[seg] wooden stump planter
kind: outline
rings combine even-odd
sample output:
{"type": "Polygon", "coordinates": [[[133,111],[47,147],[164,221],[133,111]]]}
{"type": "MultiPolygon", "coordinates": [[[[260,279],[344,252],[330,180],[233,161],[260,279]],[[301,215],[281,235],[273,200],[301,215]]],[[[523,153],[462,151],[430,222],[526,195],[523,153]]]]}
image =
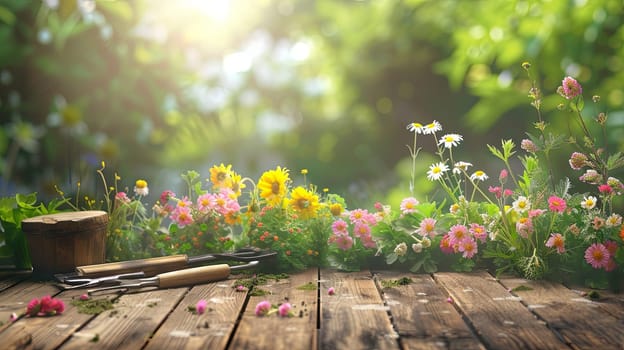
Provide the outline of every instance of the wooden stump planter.
{"type": "Polygon", "coordinates": [[[47,276],[57,273],[72,272],[76,266],[105,263],[106,233],[109,215],[103,211],[78,211],[37,216],[22,221],[22,229],[27,239],[34,273],[40,276],[47,276]]]}

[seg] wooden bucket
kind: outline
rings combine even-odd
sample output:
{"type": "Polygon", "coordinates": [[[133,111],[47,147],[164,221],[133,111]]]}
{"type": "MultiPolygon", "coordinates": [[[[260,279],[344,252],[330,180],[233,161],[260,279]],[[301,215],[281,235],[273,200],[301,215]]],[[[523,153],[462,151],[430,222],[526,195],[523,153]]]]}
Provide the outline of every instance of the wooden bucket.
{"type": "Polygon", "coordinates": [[[105,263],[106,234],[108,221],[108,214],[104,211],[77,211],[43,215],[22,220],[22,230],[26,235],[34,273],[38,275],[49,275],[74,271],[77,266],[105,263]]]}

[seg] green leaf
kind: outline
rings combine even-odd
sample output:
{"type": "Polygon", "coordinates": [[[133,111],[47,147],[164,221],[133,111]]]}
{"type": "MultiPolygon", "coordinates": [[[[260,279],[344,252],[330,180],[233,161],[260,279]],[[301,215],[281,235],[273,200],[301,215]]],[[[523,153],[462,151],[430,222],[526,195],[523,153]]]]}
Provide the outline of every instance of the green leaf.
{"type": "Polygon", "coordinates": [[[123,1],[100,1],[97,3],[98,9],[102,10],[103,12],[107,12],[124,20],[128,21],[132,20],[133,16],[133,10],[129,2],[123,1]]]}
{"type": "Polygon", "coordinates": [[[14,23],[16,18],[15,16],[10,10],[3,6],[0,6],[0,21],[2,21],[6,23],[6,24],[10,26],[14,23]]]}
{"type": "Polygon", "coordinates": [[[35,205],[35,204],[37,200],[37,193],[35,192],[36,193],[24,194],[16,194],[16,201],[18,205],[19,206],[23,208],[30,208],[35,205]]]}
{"type": "Polygon", "coordinates": [[[398,257],[399,256],[395,253],[391,253],[386,256],[386,262],[389,266],[390,265],[397,261],[398,257]]]}

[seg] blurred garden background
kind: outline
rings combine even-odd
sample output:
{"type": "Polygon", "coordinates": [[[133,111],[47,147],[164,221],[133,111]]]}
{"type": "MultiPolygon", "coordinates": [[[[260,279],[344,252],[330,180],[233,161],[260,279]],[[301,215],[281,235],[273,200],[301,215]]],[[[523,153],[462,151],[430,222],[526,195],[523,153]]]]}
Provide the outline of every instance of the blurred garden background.
{"type": "MultiPolygon", "coordinates": [[[[538,118],[527,97],[532,82],[520,64],[531,61],[533,77],[544,93],[543,118],[551,127],[565,134],[578,129],[570,114],[556,109],[562,98],[554,93],[564,76],[574,76],[582,85],[586,99],[601,95],[600,107],[608,113],[606,143],[610,151],[623,149],[624,101],[624,7],[621,0],[464,0],[330,0],[0,0],[0,196],[37,191],[41,199],[56,197],[55,185],[70,194],[80,181],[83,192],[104,193],[96,172],[105,161],[107,175],[120,174],[120,186],[132,187],[136,179],[146,179],[156,199],[160,191],[178,186],[181,172],[192,169],[209,178],[208,168],[218,163],[230,164],[240,174],[256,179],[262,172],[280,165],[290,169],[295,179],[305,167],[308,181],[344,196],[350,204],[365,205],[378,201],[394,202],[408,193],[411,164],[408,147],[414,138],[405,126],[412,122],[441,121],[444,131],[465,137],[455,157],[472,163],[496,178],[502,165],[487,151],[486,144],[499,145],[502,138],[511,138],[519,145],[538,118]]],[[[434,142],[425,139],[418,161],[417,194],[422,198],[435,188],[424,175],[434,158],[434,142]]],[[[552,156],[565,176],[572,147],[554,151],[552,156]]],[[[599,110],[588,103],[584,112],[592,120],[599,110]]]]}

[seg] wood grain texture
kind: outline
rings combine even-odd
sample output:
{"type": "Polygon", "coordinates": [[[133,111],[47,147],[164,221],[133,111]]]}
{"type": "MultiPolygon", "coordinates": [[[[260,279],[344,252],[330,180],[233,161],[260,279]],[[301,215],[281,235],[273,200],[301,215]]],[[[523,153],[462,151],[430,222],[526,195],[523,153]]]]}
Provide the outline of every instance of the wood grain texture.
{"type": "Polygon", "coordinates": [[[452,304],[447,301],[448,294],[427,274],[411,274],[386,271],[375,273],[378,285],[382,292],[383,299],[390,310],[392,321],[399,335],[402,347],[412,349],[484,349],[481,343],[475,336],[452,304]],[[392,281],[407,277],[413,281],[409,284],[383,288],[381,283],[385,280],[392,281]]]}
{"type": "Polygon", "coordinates": [[[101,349],[138,349],[142,348],[170,312],[178,303],[187,290],[186,288],[158,290],[122,295],[116,304],[114,309],[104,312],[93,319],[86,326],[75,333],[60,349],[84,349],[88,348],[101,349]]]}
{"type": "Polygon", "coordinates": [[[584,297],[560,284],[546,281],[531,281],[515,278],[504,278],[500,281],[505,287],[514,290],[514,294],[521,298],[530,310],[546,321],[548,325],[558,331],[573,348],[585,349],[589,348],[604,349],[620,349],[624,348],[623,320],[606,312],[609,307],[603,309],[604,304],[592,301],[584,297]]]}
{"type": "Polygon", "coordinates": [[[224,349],[235,328],[237,319],[242,310],[248,292],[235,292],[232,279],[193,287],[154,335],[148,344],[147,349],[153,350],[162,349],[224,349]],[[201,315],[189,312],[188,307],[195,306],[198,301],[203,299],[208,302],[208,307],[205,313],[201,315]]]}
{"type": "Polygon", "coordinates": [[[292,275],[287,279],[272,284],[259,286],[271,294],[264,296],[254,296],[250,298],[239,325],[229,348],[234,349],[317,349],[317,310],[318,292],[316,288],[312,290],[298,288],[311,283],[316,286],[318,282],[318,269],[313,269],[292,275]],[[264,299],[275,305],[285,302],[291,302],[294,317],[279,317],[275,314],[263,317],[255,316],[255,306],[264,299]]]}
{"type": "Polygon", "coordinates": [[[472,325],[476,332],[487,348],[498,349],[570,349],[543,322],[537,319],[527,307],[522,304],[521,300],[510,293],[495,279],[486,272],[476,272],[472,273],[439,273],[435,274],[436,281],[444,287],[452,298],[455,304],[472,325]]]}
{"type": "Polygon", "coordinates": [[[399,348],[398,335],[393,328],[388,313],[389,309],[384,303],[377,288],[370,272],[355,272],[346,273],[329,270],[321,270],[320,295],[321,307],[319,337],[319,344],[321,349],[395,349],[399,348]],[[334,295],[328,295],[327,291],[330,286],[336,290],[334,295]]]}

